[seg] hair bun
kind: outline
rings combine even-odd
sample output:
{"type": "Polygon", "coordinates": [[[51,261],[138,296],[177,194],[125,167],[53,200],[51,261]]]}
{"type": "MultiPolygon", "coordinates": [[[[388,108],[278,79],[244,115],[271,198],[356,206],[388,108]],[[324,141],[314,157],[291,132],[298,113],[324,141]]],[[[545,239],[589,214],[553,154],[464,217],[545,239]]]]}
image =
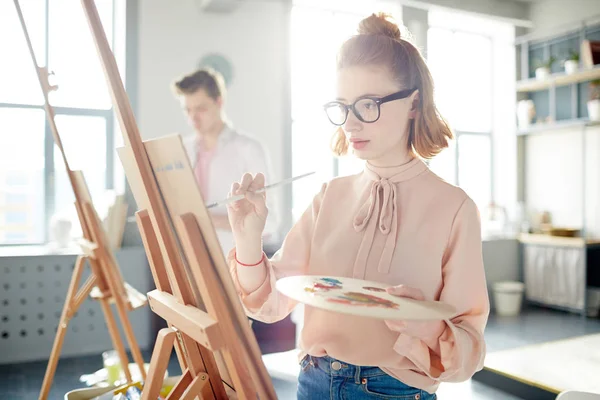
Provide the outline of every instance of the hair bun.
{"type": "Polygon", "coordinates": [[[362,35],[382,35],[397,40],[401,40],[401,31],[397,24],[391,21],[392,17],[388,14],[380,12],[380,13],[370,15],[369,17],[363,19],[359,24],[358,33],[362,35]]]}

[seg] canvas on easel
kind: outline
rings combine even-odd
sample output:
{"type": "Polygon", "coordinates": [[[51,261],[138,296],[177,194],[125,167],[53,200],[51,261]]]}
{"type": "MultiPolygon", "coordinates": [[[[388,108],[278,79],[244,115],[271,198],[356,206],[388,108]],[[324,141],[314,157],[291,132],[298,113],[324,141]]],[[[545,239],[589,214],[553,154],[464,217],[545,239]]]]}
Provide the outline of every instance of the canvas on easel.
{"type": "Polygon", "coordinates": [[[80,245],[82,252],[77,258],[45,374],[39,398],[46,399],[49,393],[69,322],[88,295],[100,303],[114,348],[118,353],[124,375],[128,383],[132,381],[128,358],[123,341],[119,333],[117,323],[112,313],[110,304],[114,303],[118,315],[131,352],[140,374],[144,379],[146,374],[144,362],[127,313],[147,304],[147,298],[125,282],[115,258],[100,219],[93,205],[89,191],[82,172],[71,170],[63,146],[55,120],[55,114],[48,97],[51,91],[57,90],[58,87],[49,85],[47,69],[38,66],[29,35],[18,0],[13,0],[37,75],[44,98],[44,106],[47,118],[55,143],[59,150],[75,197],[75,206],[83,235],[80,245]],[[86,263],[90,265],[91,273],[88,279],[80,286],[81,277],[86,263]]]}
{"type": "Polygon", "coordinates": [[[160,331],[155,347],[143,392],[143,399],[155,399],[162,384],[162,376],[173,346],[184,374],[170,394],[168,399],[224,399],[233,396],[242,399],[276,399],[274,388],[261,357],[261,353],[237,294],[208,212],[196,183],[180,137],[175,135],[143,143],[117,67],[93,0],[81,0],[104,71],[125,144],[118,152],[139,209],[136,216],[157,289],[147,294],[152,310],[167,321],[168,327],[160,331]]]}

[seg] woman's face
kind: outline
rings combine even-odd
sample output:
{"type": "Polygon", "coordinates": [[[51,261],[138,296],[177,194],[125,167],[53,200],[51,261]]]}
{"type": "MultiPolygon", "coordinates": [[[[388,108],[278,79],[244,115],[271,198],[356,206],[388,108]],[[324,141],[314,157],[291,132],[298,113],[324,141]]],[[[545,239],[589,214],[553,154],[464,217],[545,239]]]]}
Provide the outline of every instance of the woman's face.
{"type": "MultiPolygon", "coordinates": [[[[374,122],[370,123],[359,120],[352,110],[349,110],[346,120],[342,127],[353,153],[359,158],[367,161],[376,166],[390,166],[402,164],[412,157],[408,147],[408,130],[410,119],[414,118],[416,113],[413,106],[418,100],[418,91],[414,91],[408,97],[383,103],[379,107],[379,118],[374,122]]],[[[361,101],[355,104],[357,100],[366,96],[380,98],[408,88],[401,87],[390,75],[387,69],[381,67],[367,66],[345,67],[337,72],[337,101],[347,105],[354,104],[365,120],[375,119],[377,115],[377,107],[375,103],[370,101],[361,101]]]]}

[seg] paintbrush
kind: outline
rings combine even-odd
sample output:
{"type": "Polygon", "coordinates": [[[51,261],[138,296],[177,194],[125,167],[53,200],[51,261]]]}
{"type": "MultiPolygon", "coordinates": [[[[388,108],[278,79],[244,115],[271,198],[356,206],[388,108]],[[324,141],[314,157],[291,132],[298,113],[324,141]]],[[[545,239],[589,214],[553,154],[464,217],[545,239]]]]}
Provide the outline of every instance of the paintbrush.
{"type": "MultiPolygon", "coordinates": [[[[305,174],[283,180],[279,182],[264,186],[264,187],[254,192],[255,193],[261,193],[267,190],[274,188],[291,183],[297,180],[311,175],[316,172],[311,172],[305,174]]],[[[219,201],[206,205],[207,209],[213,208],[221,205],[240,200],[244,199],[246,197],[243,195],[236,195],[223,200],[219,201]]]]}

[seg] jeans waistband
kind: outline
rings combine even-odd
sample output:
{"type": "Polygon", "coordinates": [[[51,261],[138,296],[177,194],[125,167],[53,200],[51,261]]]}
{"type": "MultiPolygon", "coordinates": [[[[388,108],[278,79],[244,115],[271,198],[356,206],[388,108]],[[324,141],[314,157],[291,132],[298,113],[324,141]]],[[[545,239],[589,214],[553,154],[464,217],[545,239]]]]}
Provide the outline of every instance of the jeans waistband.
{"type": "Polygon", "coordinates": [[[328,375],[335,376],[354,378],[357,383],[360,383],[363,378],[385,375],[385,373],[380,368],[373,366],[358,366],[344,362],[328,356],[318,357],[307,355],[305,361],[305,363],[311,364],[320,369],[328,375]]]}

